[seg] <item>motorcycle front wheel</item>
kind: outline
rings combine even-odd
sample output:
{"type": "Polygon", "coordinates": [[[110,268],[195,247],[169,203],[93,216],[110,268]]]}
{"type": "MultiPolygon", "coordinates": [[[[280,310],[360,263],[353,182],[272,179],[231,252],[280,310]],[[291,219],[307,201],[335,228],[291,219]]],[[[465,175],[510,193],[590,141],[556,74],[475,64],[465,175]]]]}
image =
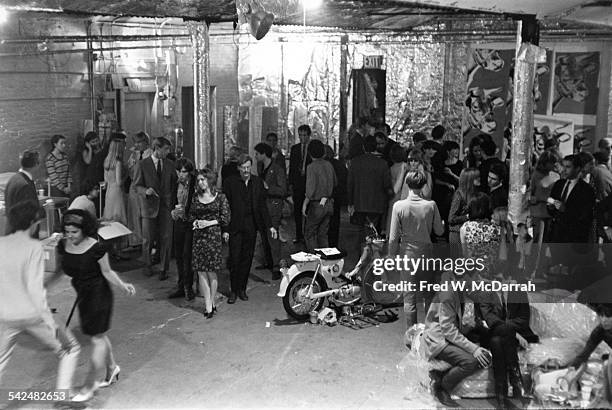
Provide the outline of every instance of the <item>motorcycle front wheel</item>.
{"type": "Polygon", "coordinates": [[[307,297],[312,283],[312,293],[316,293],[322,291],[325,287],[318,277],[313,283],[311,282],[315,272],[304,272],[295,277],[289,284],[283,297],[283,305],[286,312],[292,317],[298,320],[303,321],[307,320],[311,311],[318,311],[323,304],[325,298],[313,299],[307,297]]]}

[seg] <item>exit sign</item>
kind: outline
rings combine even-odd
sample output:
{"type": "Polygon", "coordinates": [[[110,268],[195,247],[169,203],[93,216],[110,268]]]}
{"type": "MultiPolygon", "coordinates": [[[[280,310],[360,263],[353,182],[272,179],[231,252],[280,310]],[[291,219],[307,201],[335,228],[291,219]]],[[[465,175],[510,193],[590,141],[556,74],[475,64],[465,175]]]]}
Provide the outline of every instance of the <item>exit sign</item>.
{"type": "Polygon", "coordinates": [[[379,69],[382,68],[383,62],[383,57],[382,55],[378,55],[376,56],[364,56],[363,64],[363,68],[379,69]]]}

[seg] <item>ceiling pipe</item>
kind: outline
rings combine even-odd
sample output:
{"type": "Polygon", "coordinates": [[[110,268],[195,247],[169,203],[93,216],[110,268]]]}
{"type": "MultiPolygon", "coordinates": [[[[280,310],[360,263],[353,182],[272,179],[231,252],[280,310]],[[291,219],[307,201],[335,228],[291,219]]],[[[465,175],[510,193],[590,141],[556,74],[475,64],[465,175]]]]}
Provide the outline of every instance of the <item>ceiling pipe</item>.
{"type": "Polygon", "coordinates": [[[119,35],[115,36],[107,35],[98,36],[94,35],[90,36],[57,36],[39,37],[23,39],[0,39],[0,44],[38,43],[42,41],[48,41],[56,43],[85,42],[89,40],[96,42],[119,42],[142,41],[172,39],[190,39],[190,35],[176,34],[168,34],[166,35],[119,35]]]}
{"type": "MultiPolygon", "coordinates": [[[[0,53],[0,57],[30,56],[39,56],[49,54],[59,54],[82,53],[87,53],[90,51],[105,51],[118,50],[141,49],[159,49],[160,47],[156,46],[136,46],[134,47],[126,47],[98,48],[94,47],[90,50],[86,49],[78,49],[56,50],[50,50],[46,52],[42,52],[12,53],[0,53]]],[[[174,45],[162,46],[160,48],[168,49],[180,47],[188,47],[192,44],[187,43],[185,44],[178,44],[174,45]]]]}

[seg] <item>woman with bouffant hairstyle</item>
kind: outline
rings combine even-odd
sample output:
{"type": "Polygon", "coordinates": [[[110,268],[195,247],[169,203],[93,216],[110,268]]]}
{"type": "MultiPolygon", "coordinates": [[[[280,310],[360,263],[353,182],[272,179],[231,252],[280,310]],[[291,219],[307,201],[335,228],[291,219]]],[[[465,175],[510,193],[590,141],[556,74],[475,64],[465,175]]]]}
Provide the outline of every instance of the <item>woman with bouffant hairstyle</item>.
{"type": "Polygon", "coordinates": [[[203,297],[205,302],[205,317],[211,319],[216,311],[214,300],[218,288],[217,272],[221,270],[222,250],[222,240],[228,241],[229,235],[226,231],[230,221],[230,210],[228,201],[223,193],[217,192],[216,185],[217,174],[209,169],[204,169],[197,172],[196,179],[196,191],[189,212],[189,220],[193,227],[192,268],[198,275],[198,282],[200,293],[203,297]]]}
{"type": "Polygon", "coordinates": [[[73,399],[73,401],[86,401],[92,398],[97,388],[108,386],[118,380],[120,369],[114,358],[110,341],[106,333],[110,328],[113,303],[113,294],[109,284],[113,284],[132,296],[135,292],[134,285],[124,282],[110,267],[108,254],[104,246],[95,239],[97,232],[97,221],[86,211],[78,209],[73,209],[66,212],[62,221],[62,226],[65,238],[58,243],[58,251],[62,258],[61,263],[64,272],[72,278],[72,285],[76,290],[82,333],[90,337],[93,346],[90,369],[83,388],[73,399]]]}

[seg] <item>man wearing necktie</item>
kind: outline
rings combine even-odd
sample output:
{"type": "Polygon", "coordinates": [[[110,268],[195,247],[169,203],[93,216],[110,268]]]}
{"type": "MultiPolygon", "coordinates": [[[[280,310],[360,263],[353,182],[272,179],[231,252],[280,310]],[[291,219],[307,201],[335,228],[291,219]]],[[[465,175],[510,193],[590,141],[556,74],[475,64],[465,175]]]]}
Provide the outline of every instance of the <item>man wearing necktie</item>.
{"type": "MultiPolygon", "coordinates": [[[[520,291],[507,292],[503,290],[498,292],[484,292],[476,296],[478,302],[475,307],[475,312],[477,319],[477,333],[481,346],[490,349],[492,356],[495,385],[495,392],[499,409],[508,407],[506,400],[508,389],[508,382],[512,385],[514,398],[521,398],[524,393],[517,352],[519,348],[527,349],[529,343],[537,343],[540,339],[533,332],[529,326],[530,318],[530,310],[527,292],[520,291]]],[[[495,279],[504,283],[513,283],[509,279],[499,274],[495,279]]]]}
{"type": "MultiPolygon", "coordinates": [[[[169,268],[170,256],[172,241],[173,224],[170,211],[174,208],[176,202],[177,182],[177,176],[174,163],[166,158],[170,150],[171,144],[166,138],[160,137],[153,140],[153,152],[152,156],[141,161],[137,168],[134,184],[142,200],[141,205],[143,244],[143,259],[149,268],[151,267],[151,245],[156,238],[160,255],[161,269],[159,273],[159,279],[165,281],[168,277],[167,272],[169,268]]],[[[155,273],[150,269],[149,276],[155,273]]]]}
{"type": "MultiPolygon", "coordinates": [[[[36,168],[39,164],[39,152],[26,150],[22,154],[20,160],[21,167],[18,172],[9,179],[5,191],[5,202],[6,214],[9,215],[9,209],[19,202],[28,201],[39,203],[35,185],[33,178],[33,174],[36,168]]],[[[11,222],[9,219],[6,228],[6,234],[12,233],[11,222]]],[[[41,217],[45,215],[42,206],[39,211],[41,217]]],[[[38,226],[33,234],[38,236],[38,226]]]]}
{"type": "Polygon", "coordinates": [[[133,182],[136,177],[136,172],[140,161],[151,156],[153,152],[149,147],[150,142],[150,138],[145,132],[141,131],[134,135],[134,146],[130,149],[131,153],[127,162],[128,170],[128,180],[126,183],[128,191],[128,212],[127,216],[128,228],[133,232],[128,238],[129,246],[136,247],[142,245],[141,206],[141,199],[133,182]]]}
{"type": "Polygon", "coordinates": [[[595,203],[595,194],[591,186],[581,178],[582,165],[578,156],[574,155],[568,155],[563,160],[564,178],[556,182],[552,188],[550,197],[547,201],[549,211],[553,217],[551,236],[553,264],[561,264],[567,266],[569,270],[579,262],[579,254],[584,255],[588,254],[588,250],[584,246],[578,246],[574,244],[587,244],[590,240],[593,218],[593,211],[595,203]]]}
{"type": "Polygon", "coordinates": [[[288,178],[292,193],[294,217],[295,222],[296,236],[294,243],[303,241],[303,224],[302,207],[305,199],[306,181],[306,167],[312,162],[312,158],[308,153],[308,147],[311,135],[311,128],[304,124],[299,126],[298,133],[301,142],[292,146],[290,156],[289,174],[288,178]]]}

